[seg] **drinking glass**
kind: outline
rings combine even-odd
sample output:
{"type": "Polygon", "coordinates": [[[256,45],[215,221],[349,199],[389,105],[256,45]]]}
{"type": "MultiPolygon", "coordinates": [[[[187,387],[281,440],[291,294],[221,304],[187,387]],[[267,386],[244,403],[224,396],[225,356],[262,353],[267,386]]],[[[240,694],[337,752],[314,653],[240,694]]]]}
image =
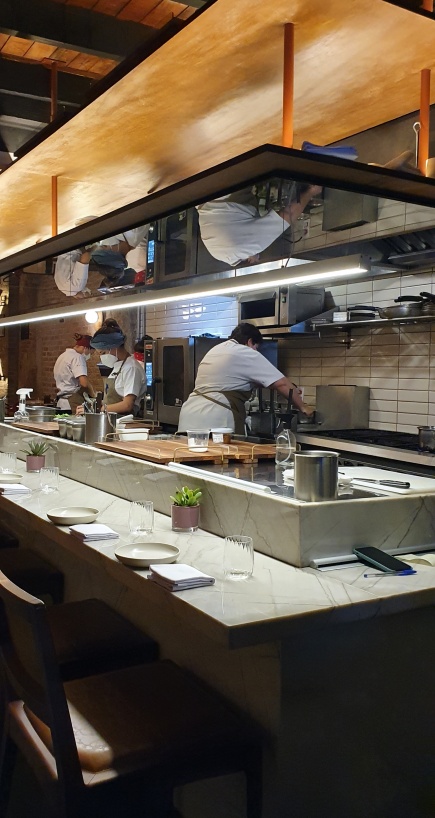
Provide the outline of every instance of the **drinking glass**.
{"type": "Polygon", "coordinates": [[[245,580],[252,576],[254,564],[254,558],[253,539],[249,536],[235,535],[225,537],[224,548],[224,574],[227,579],[234,580],[245,580]]]}
{"type": "Polygon", "coordinates": [[[0,455],[0,472],[5,473],[15,473],[17,470],[17,456],[15,452],[2,452],[0,455]]]}
{"type": "Polygon", "coordinates": [[[149,534],[153,531],[154,517],[153,501],[141,501],[139,502],[132,502],[130,506],[129,517],[129,526],[130,534],[136,536],[138,535],[149,534]]]}
{"type": "Polygon", "coordinates": [[[50,493],[59,490],[59,468],[50,466],[51,467],[44,467],[40,469],[40,487],[42,492],[46,493],[50,493]]]}
{"type": "Polygon", "coordinates": [[[187,431],[188,447],[190,449],[197,452],[206,452],[208,447],[209,434],[210,434],[209,430],[195,430],[191,431],[187,431]]]}

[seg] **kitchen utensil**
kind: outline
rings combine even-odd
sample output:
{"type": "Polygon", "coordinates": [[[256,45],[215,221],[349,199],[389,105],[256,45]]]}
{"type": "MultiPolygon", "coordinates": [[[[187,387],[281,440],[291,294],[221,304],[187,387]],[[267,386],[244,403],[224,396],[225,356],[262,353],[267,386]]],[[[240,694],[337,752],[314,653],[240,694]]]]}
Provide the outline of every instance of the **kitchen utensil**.
{"type": "Polygon", "coordinates": [[[348,312],[350,321],[374,320],[377,316],[377,308],[370,306],[361,305],[357,305],[350,308],[348,312]]]}
{"type": "Polygon", "coordinates": [[[89,413],[85,414],[85,442],[88,443],[103,442],[108,434],[116,432],[116,420],[117,416],[115,412],[106,412],[104,413],[89,413]]]}
{"type": "Polygon", "coordinates": [[[397,305],[384,308],[377,308],[379,316],[383,319],[414,317],[418,316],[422,314],[422,307],[424,302],[421,296],[400,296],[394,300],[397,305]]]}
{"type": "Polygon", "coordinates": [[[90,397],[88,393],[83,391],[84,407],[85,412],[94,413],[95,413],[95,409],[97,400],[96,396],[95,398],[90,397]]]}
{"type": "Polygon", "coordinates": [[[338,486],[338,452],[317,450],[313,451],[295,452],[293,457],[295,465],[294,488],[294,495],[296,499],[311,502],[318,502],[337,499],[338,486]]]}
{"type": "Polygon", "coordinates": [[[382,486],[408,489],[411,488],[411,484],[409,482],[405,481],[383,480],[370,478],[351,478],[351,483],[371,483],[382,486]]]}
{"type": "Polygon", "coordinates": [[[67,437],[67,430],[68,420],[70,419],[64,418],[60,418],[59,420],[58,418],[59,435],[62,439],[67,437]]]}
{"type": "Polygon", "coordinates": [[[422,306],[422,314],[428,316],[435,316],[435,295],[431,293],[427,292],[421,292],[420,295],[424,300],[422,306]]]}
{"type": "Polygon", "coordinates": [[[147,440],[149,437],[149,429],[143,428],[144,429],[138,428],[126,429],[122,427],[118,427],[117,431],[117,435],[120,440],[132,441],[137,440],[147,440]]]}
{"type": "Polygon", "coordinates": [[[415,136],[415,167],[418,168],[419,164],[419,145],[420,137],[421,123],[418,121],[413,124],[413,129],[415,136]]]}
{"type": "Polygon", "coordinates": [[[435,426],[418,426],[418,446],[420,450],[424,451],[435,452],[435,426]]]}
{"type": "Polygon", "coordinates": [[[115,555],[120,562],[135,568],[143,568],[148,567],[153,564],[172,563],[176,560],[179,555],[179,549],[175,546],[163,543],[153,542],[138,542],[120,546],[114,551],[115,555]]]}
{"type": "Polygon", "coordinates": [[[84,523],[90,523],[95,521],[100,513],[98,509],[87,507],[74,506],[70,507],[59,507],[51,509],[47,512],[47,516],[54,524],[61,525],[72,525],[84,523]]]}
{"type": "Polygon", "coordinates": [[[58,410],[54,407],[40,406],[26,406],[26,410],[28,414],[30,422],[39,422],[52,421],[58,410]]]}
{"type": "Polygon", "coordinates": [[[85,418],[83,416],[83,420],[74,422],[71,424],[72,432],[72,439],[76,442],[85,442],[85,438],[86,426],[85,418]]]}

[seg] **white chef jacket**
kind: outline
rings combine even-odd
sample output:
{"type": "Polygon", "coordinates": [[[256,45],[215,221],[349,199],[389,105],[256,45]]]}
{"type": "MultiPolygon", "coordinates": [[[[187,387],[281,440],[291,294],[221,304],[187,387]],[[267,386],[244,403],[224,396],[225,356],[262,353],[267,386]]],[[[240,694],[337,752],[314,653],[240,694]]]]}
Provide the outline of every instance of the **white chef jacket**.
{"type": "Polygon", "coordinates": [[[127,395],[131,394],[135,395],[135,400],[134,407],[139,410],[141,398],[146,394],[146,383],[144,365],[131,356],[123,361],[118,361],[107,379],[108,385],[112,385],[122,399],[127,395]]]}
{"type": "Polygon", "coordinates": [[[250,257],[260,253],[269,246],[283,233],[289,228],[289,224],[273,210],[261,217],[256,207],[251,204],[229,201],[228,197],[224,196],[217,199],[197,206],[201,237],[204,244],[212,256],[233,266],[250,257]]]}
{"type": "MultiPolygon", "coordinates": [[[[85,357],[72,348],[68,348],[59,356],[55,363],[53,372],[57,390],[59,394],[71,395],[79,391],[80,386],[78,377],[87,376],[87,366],[85,357]]],[[[67,397],[58,398],[57,404],[58,408],[69,410],[71,408],[67,397]]]]}
{"type": "Polygon", "coordinates": [[[259,352],[251,347],[240,344],[231,339],[215,346],[206,354],[199,365],[195,385],[195,390],[209,393],[209,395],[229,407],[220,406],[200,395],[191,394],[181,408],[178,431],[226,427],[235,430],[234,418],[228,401],[220,392],[237,390],[250,391],[256,386],[268,387],[273,383],[282,378],[283,374],[277,369],[259,352]]]}
{"type": "Polygon", "coordinates": [[[84,264],[79,261],[83,251],[79,249],[76,249],[67,253],[59,255],[56,262],[54,276],[54,280],[56,285],[61,292],[68,296],[74,296],[83,291],[87,287],[89,264],[84,264]]]}
{"type": "MultiPolygon", "coordinates": [[[[54,276],[55,284],[62,293],[72,297],[87,288],[89,264],[83,264],[79,260],[84,250],[76,249],[67,253],[59,255],[56,262],[54,276]]],[[[126,241],[133,249],[126,254],[126,266],[140,272],[146,269],[147,259],[147,239],[150,225],[144,225],[98,242],[101,245],[114,245],[121,241],[126,241]]]]}

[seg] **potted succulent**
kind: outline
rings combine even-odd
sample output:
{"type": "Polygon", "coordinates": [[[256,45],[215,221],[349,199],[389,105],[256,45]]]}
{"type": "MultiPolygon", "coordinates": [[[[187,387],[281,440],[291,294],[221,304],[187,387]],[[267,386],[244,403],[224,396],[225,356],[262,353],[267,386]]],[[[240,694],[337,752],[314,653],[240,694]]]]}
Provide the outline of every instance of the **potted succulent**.
{"type": "Polygon", "coordinates": [[[200,507],[199,503],[202,493],[200,489],[190,489],[184,485],[181,489],[177,489],[175,495],[170,498],[174,504],[171,507],[172,530],[182,532],[192,532],[197,530],[199,525],[199,517],[200,507]]]}
{"type": "Polygon", "coordinates": [[[45,455],[49,448],[53,448],[50,444],[44,441],[40,441],[33,439],[26,444],[26,449],[21,450],[26,456],[26,468],[27,472],[39,472],[41,468],[43,468],[45,464],[45,455]]]}

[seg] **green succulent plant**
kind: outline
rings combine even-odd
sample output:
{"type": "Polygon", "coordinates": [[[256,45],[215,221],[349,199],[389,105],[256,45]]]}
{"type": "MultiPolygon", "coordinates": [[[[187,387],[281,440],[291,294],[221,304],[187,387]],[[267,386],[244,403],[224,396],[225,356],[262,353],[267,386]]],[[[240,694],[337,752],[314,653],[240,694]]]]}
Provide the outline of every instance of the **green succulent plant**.
{"type": "Polygon", "coordinates": [[[40,441],[33,439],[26,444],[26,448],[21,450],[25,454],[28,456],[41,456],[45,454],[50,448],[54,448],[52,444],[48,443],[45,441],[40,441]]]}
{"type": "Polygon", "coordinates": [[[200,489],[190,489],[186,486],[184,486],[180,489],[177,489],[175,495],[170,497],[174,505],[179,506],[195,506],[199,504],[202,493],[200,489]]]}

